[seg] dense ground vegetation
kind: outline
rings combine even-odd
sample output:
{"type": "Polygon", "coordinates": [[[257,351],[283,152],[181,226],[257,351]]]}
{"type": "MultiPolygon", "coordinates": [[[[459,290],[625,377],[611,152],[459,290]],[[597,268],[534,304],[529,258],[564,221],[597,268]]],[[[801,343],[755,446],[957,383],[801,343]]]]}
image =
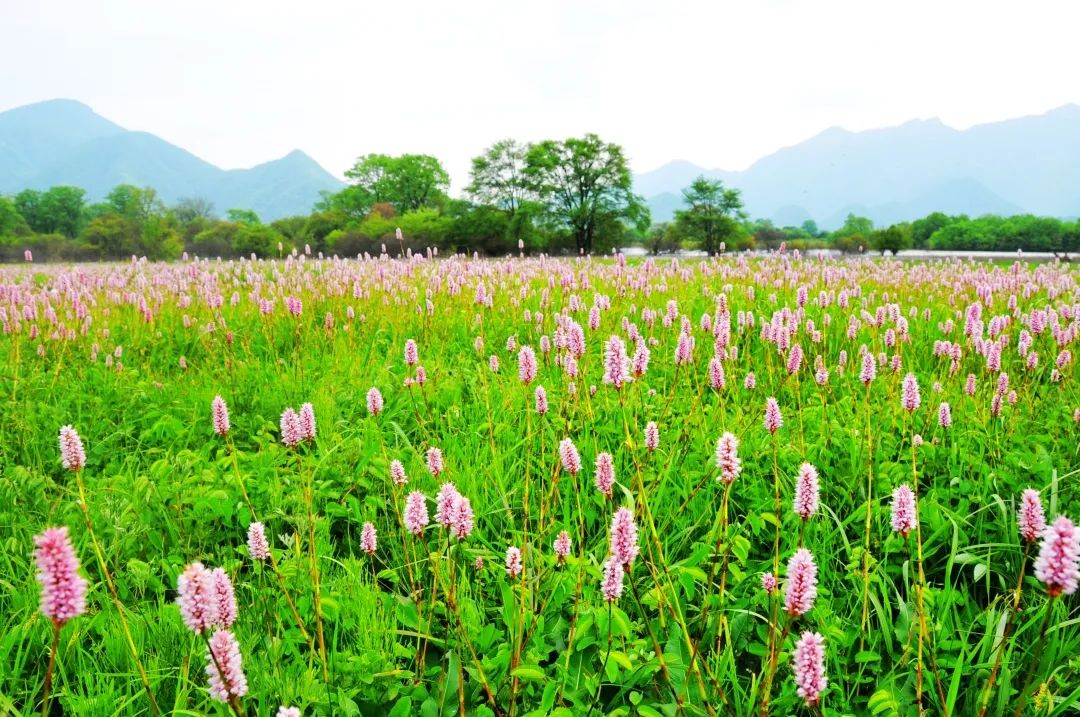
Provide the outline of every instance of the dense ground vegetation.
{"type": "Polygon", "coordinates": [[[1074,714],[1080,697],[1080,604],[1070,588],[1068,519],[1055,540],[1041,522],[1080,517],[1080,393],[1075,355],[1080,319],[1077,271],[1058,265],[805,260],[795,254],[693,262],[434,258],[342,260],[199,261],[0,269],[0,401],[0,472],[3,585],[0,595],[0,711],[40,712],[49,672],[54,714],[273,714],[283,704],[314,714],[911,715],[1074,714]],[[43,614],[35,581],[34,537],[50,526],[66,526],[88,587],[84,614],[62,533],[39,536],[37,560],[52,576],[43,614]],[[237,607],[198,613],[199,564],[218,569],[237,607]],[[225,672],[227,688],[208,693],[207,675],[225,672]]]}

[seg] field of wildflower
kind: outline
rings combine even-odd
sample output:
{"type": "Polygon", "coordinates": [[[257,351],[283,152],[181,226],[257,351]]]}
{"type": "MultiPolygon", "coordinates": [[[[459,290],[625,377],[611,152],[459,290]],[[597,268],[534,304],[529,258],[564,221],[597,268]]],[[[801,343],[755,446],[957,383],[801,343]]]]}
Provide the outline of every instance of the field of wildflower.
{"type": "Polygon", "coordinates": [[[297,255],[280,260],[0,267],[0,714],[143,715],[645,715],[1074,715],[1080,713],[1080,386],[1080,272],[1066,264],[821,260],[789,254],[672,260],[435,257],[431,254],[346,260],[297,255]]]}

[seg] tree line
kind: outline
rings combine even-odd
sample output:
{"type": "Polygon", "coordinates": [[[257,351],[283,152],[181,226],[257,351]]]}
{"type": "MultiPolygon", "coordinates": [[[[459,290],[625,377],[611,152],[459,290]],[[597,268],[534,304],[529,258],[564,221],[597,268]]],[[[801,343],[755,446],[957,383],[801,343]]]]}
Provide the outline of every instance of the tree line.
{"type": "Polygon", "coordinates": [[[325,193],[309,213],[265,223],[251,210],[229,208],[221,217],[208,201],[193,196],[167,207],[153,188],[119,184],[100,202],[90,203],[80,187],[60,186],[0,197],[0,260],[20,260],[28,248],[37,260],[104,260],[143,256],[157,260],[176,259],[186,252],[203,256],[277,256],[295,249],[344,256],[436,248],[445,251],[503,255],[519,251],[556,253],[605,253],[616,247],[639,243],[654,254],[694,248],[709,253],[757,248],[829,248],[847,252],[894,252],[909,248],[1080,252],[1080,223],[1030,215],[969,217],[936,213],[914,221],[876,228],[869,218],[850,215],[835,232],[820,231],[812,219],[795,226],[778,227],[767,219],[751,219],[746,213],[739,190],[702,175],[682,191],[683,204],[672,221],[653,224],[645,201],[633,192],[631,170],[622,148],[591,133],[584,137],[528,143],[510,139],[498,141],[472,160],[470,179],[463,198],[449,197],[450,177],[436,157],[417,154],[361,156],[345,174],[350,184],[337,193],[325,193]]]}

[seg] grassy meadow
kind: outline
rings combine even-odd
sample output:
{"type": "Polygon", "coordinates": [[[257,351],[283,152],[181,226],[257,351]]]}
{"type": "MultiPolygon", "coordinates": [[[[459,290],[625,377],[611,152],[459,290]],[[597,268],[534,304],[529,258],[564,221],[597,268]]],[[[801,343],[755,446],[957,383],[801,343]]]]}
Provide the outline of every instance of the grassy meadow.
{"type": "MultiPolygon", "coordinates": [[[[820,260],[785,254],[686,261],[437,257],[208,261],[0,267],[0,714],[41,714],[50,671],[49,713],[56,715],[274,715],[288,705],[307,715],[665,715],[1036,715],[1080,714],[1080,596],[1035,569],[1050,531],[1024,538],[1019,513],[1024,489],[1036,489],[1048,524],[1061,516],[1080,521],[1080,272],[1066,264],[820,260]],[[208,689],[208,639],[225,625],[194,633],[178,605],[178,577],[194,562],[223,570],[234,588],[238,614],[228,630],[239,646],[246,685],[217,700],[208,689]],[[60,623],[41,613],[34,535],[66,525],[88,587],[85,612],[60,623]],[[72,426],[85,446],[85,465],[65,469],[57,441],[61,426],[72,426]],[[248,526],[263,523],[273,560],[252,555],[248,526]],[[914,515],[896,515],[894,491],[905,484],[913,491],[914,515]],[[316,431],[281,416],[310,402],[316,431]],[[227,404],[230,426],[215,425],[212,401],[227,404]],[[809,550],[813,571],[791,559],[809,550]]],[[[1067,584],[1069,537],[1056,559],[1067,584]]]]}

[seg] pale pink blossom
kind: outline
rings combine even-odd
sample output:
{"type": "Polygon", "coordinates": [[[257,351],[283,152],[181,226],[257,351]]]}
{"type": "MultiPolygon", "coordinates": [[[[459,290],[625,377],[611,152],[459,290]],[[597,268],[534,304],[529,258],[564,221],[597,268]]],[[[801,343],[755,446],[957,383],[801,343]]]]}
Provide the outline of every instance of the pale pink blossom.
{"type": "Polygon", "coordinates": [[[270,555],[270,546],[265,531],[265,526],[260,522],[253,522],[248,526],[247,542],[249,553],[252,559],[261,561],[269,559],[270,555]]]}
{"type": "Polygon", "coordinates": [[[718,440],[715,451],[715,459],[720,472],[716,479],[726,484],[731,484],[738,477],[742,470],[741,462],[737,452],[739,443],[735,435],[726,431],[718,440]]]}
{"type": "Polygon", "coordinates": [[[367,555],[374,555],[377,549],[377,533],[374,525],[370,522],[365,522],[362,527],[360,538],[360,547],[367,555]]]}
{"type": "Polygon", "coordinates": [[[43,615],[59,626],[84,613],[86,608],[87,581],[79,574],[79,562],[69,537],[68,528],[63,526],[49,529],[34,537],[35,550],[34,556],[38,571],[36,576],[41,588],[40,608],[43,615]]]}
{"type": "Polygon", "coordinates": [[[793,507],[794,512],[804,520],[808,520],[819,508],[819,483],[817,469],[811,464],[805,461],[800,468],[799,474],[796,480],[793,507]]]}
{"type": "Polygon", "coordinates": [[[792,665],[798,696],[802,698],[807,706],[813,706],[819,703],[821,694],[827,686],[828,682],[825,672],[825,658],[824,639],[820,634],[808,631],[803,633],[798,641],[792,654],[792,665]]]}
{"type": "Polygon", "coordinates": [[[1029,488],[1024,490],[1021,496],[1021,506],[1018,513],[1018,523],[1021,536],[1027,543],[1034,543],[1042,534],[1046,526],[1045,514],[1040,495],[1037,490],[1029,488]]]}
{"type": "Polygon", "coordinates": [[[59,448],[63,466],[66,469],[78,471],[85,467],[86,461],[86,454],[83,444],[79,435],[71,425],[65,425],[59,431],[59,448]]]}
{"type": "Polygon", "coordinates": [[[894,531],[900,533],[902,537],[907,537],[911,531],[915,529],[917,522],[916,497],[909,485],[903,484],[894,489],[892,496],[891,511],[891,525],[894,531]]]}
{"type": "Polygon", "coordinates": [[[785,610],[792,617],[800,616],[808,612],[812,607],[817,594],[817,568],[812,555],[808,549],[800,548],[789,560],[787,568],[787,578],[784,603],[785,610]]]}
{"type": "Polygon", "coordinates": [[[1061,516],[1043,530],[1039,554],[1035,562],[1035,576],[1046,585],[1049,596],[1069,595],[1076,591],[1080,577],[1080,531],[1066,516],[1061,516]]]}
{"type": "Polygon", "coordinates": [[[228,408],[223,398],[219,395],[214,397],[212,401],[212,418],[213,428],[216,434],[223,437],[227,436],[230,430],[230,420],[228,408]]]}
{"type": "Polygon", "coordinates": [[[248,691],[248,684],[242,668],[242,660],[238,642],[230,630],[217,630],[209,640],[209,652],[207,659],[206,672],[210,682],[210,694],[214,699],[223,702],[246,695],[248,691]]]}
{"type": "Polygon", "coordinates": [[[507,548],[505,560],[506,570],[511,579],[518,577],[522,573],[523,567],[521,550],[517,547],[511,546],[507,548]]]}
{"type": "Polygon", "coordinates": [[[606,452],[602,452],[597,455],[595,465],[596,472],[595,477],[595,485],[598,491],[607,497],[611,497],[613,486],[615,481],[614,460],[611,454],[606,452]]]}
{"type": "Polygon", "coordinates": [[[615,602],[620,599],[624,586],[624,568],[622,563],[615,557],[611,557],[604,563],[603,576],[601,586],[601,590],[606,602],[615,602]]]}
{"type": "Polygon", "coordinates": [[[615,513],[611,521],[610,552],[619,562],[628,567],[632,564],[639,552],[638,539],[638,531],[635,524],[632,511],[625,507],[620,507],[615,513]]]}

